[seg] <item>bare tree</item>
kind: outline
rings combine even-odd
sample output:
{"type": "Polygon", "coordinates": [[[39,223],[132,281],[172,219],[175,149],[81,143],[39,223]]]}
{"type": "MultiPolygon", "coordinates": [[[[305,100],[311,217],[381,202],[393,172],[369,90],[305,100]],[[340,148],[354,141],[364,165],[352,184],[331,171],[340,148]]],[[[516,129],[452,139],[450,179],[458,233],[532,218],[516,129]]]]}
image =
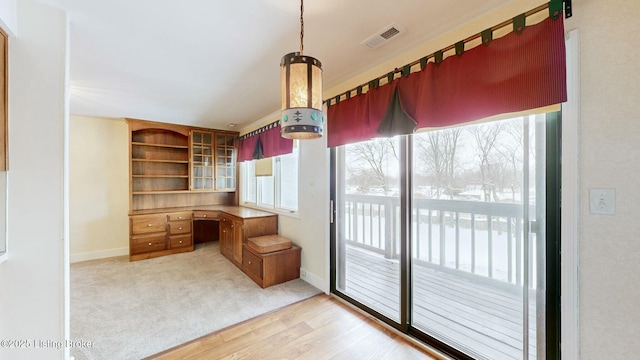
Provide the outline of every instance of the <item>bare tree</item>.
{"type": "Polygon", "coordinates": [[[480,170],[482,181],[482,185],[485,201],[491,201],[492,196],[494,201],[498,200],[494,179],[496,154],[496,148],[500,137],[504,130],[504,122],[494,122],[492,123],[480,124],[467,128],[475,141],[476,149],[476,155],[480,163],[480,170]]]}
{"type": "Polygon", "coordinates": [[[448,192],[450,197],[453,197],[452,189],[455,178],[456,160],[456,155],[458,148],[459,140],[462,133],[462,128],[452,128],[443,130],[435,131],[414,137],[416,147],[421,160],[427,168],[429,173],[433,176],[436,192],[434,197],[439,198],[444,191],[448,192]]]}
{"type": "Polygon", "coordinates": [[[523,149],[522,151],[523,122],[519,119],[515,119],[504,124],[504,134],[506,138],[504,142],[501,142],[500,146],[496,148],[497,152],[507,161],[509,171],[505,172],[503,181],[508,183],[512,191],[512,201],[515,202],[515,198],[516,190],[520,189],[520,182],[522,163],[523,149]]]}
{"type": "Polygon", "coordinates": [[[364,163],[364,166],[354,163],[349,165],[350,171],[360,182],[364,181],[363,185],[369,187],[373,185],[380,186],[386,195],[390,194],[389,180],[389,176],[386,172],[386,166],[388,161],[392,159],[399,160],[393,139],[383,138],[355,144],[350,147],[350,153],[354,154],[356,159],[364,163]]]}

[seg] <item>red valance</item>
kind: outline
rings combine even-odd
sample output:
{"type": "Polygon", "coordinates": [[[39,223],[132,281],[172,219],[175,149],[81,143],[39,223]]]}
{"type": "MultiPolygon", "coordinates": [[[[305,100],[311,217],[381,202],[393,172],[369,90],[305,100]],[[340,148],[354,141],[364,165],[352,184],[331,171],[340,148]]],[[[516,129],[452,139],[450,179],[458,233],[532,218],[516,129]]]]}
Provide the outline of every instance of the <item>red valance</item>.
{"type": "Polygon", "coordinates": [[[264,127],[244,135],[240,137],[238,148],[238,162],[256,159],[266,158],[291,153],[293,149],[293,140],[281,137],[281,128],[278,121],[264,127]]]}
{"type": "Polygon", "coordinates": [[[526,110],[566,102],[566,67],[563,18],[554,19],[549,18],[535,25],[527,27],[519,34],[514,32],[492,41],[487,46],[481,45],[463,52],[461,56],[450,56],[437,65],[430,61],[424,69],[340,102],[328,107],[327,122],[327,140],[330,147],[361,141],[384,135],[377,132],[378,127],[394,97],[394,92],[397,87],[400,107],[408,119],[413,119],[417,124],[416,128],[451,126],[495,115],[526,110]]]}

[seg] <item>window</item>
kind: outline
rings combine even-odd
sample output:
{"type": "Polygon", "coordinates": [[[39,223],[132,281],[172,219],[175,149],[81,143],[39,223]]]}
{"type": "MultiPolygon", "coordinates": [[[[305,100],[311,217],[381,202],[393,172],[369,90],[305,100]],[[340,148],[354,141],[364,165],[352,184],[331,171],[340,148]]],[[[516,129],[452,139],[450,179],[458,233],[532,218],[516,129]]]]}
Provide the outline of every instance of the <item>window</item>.
{"type": "Polygon", "coordinates": [[[298,166],[299,150],[296,142],[294,145],[292,153],[275,157],[272,158],[272,176],[256,176],[256,160],[241,163],[241,192],[240,196],[242,205],[273,210],[278,210],[287,213],[296,213],[298,209],[298,166]]]}

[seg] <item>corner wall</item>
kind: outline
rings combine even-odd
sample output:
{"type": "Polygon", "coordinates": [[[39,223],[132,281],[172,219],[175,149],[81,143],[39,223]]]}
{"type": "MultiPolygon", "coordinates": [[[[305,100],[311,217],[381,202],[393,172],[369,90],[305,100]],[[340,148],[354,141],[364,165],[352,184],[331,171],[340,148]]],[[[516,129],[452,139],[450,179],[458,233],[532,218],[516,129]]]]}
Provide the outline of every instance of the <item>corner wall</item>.
{"type": "Polygon", "coordinates": [[[75,262],[128,254],[129,248],[128,212],[129,208],[128,127],[124,119],[114,119],[78,116],[70,116],[70,261],[75,262]]]}
{"type": "Polygon", "coordinates": [[[0,265],[0,340],[12,339],[31,341],[31,349],[0,347],[0,359],[63,359],[67,350],[64,346],[68,315],[65,311],[68,290],[65,274],[69,265],[65,262],[66,245],[64,219],[64,198],[66,123],[65,108],[68,26],[66,14],[32,0],[19,0],[16,10],[19,36],[10,38],[9,59],[9,142],[8,203],[8,259],[0,265]],[[51,341],[62,346],[34,348],[36,340],[51,341]]]}

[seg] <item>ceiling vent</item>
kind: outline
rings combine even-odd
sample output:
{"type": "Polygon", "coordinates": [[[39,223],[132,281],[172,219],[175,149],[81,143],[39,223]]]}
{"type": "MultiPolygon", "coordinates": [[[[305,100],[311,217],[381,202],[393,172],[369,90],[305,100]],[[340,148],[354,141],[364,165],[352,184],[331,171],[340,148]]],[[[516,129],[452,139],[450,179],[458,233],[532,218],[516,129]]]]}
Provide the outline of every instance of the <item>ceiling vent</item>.
{"type": "Polygon", "coordinates": [[[381,46],[404,32],[403,28],[394,24],[392,24],[384,28],[379,31],[374,35],[361,42],[361,44],[366,46],[371,49],[377,48],[381,46]]]}

